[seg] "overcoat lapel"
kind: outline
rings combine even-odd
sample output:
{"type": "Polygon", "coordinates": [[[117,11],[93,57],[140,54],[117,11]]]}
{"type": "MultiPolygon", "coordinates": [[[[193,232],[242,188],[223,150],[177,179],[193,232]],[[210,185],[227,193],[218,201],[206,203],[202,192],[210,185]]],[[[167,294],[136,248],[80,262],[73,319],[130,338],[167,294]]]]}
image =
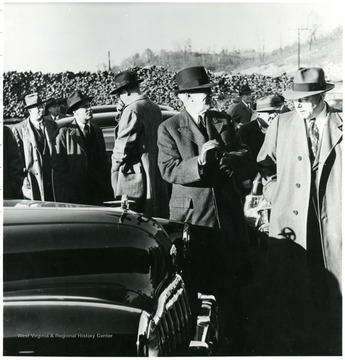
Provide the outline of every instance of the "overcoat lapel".
{"type": "Polygon", "coordinates": [[[70,129],[70,134],[71,138],[73,138],[76,143],[80,146],[82,150],[85,154],[87,153],[83,139],[81,135],[79,127],[77,124],[76,120],[73,120],[69,127],[70,129]]]}
{"type": "MultiPolygon", "coordinates": [[[[292,149],[298,149],[302,151],[302,155],[309,157],[310,156],[309,151],[308,140],[305,125],[304,120],[300,118],[296,111],[294,111],[293,117],[290,122],[290,124],[291,128],[287,130],[290,131],[293,136],[292,135],[293,141],[293,145],[292,149]]],[[[280,140],[284,141],[284,138],[280,140]]]]}
{"type": "Polygon", "coordinates": [[[177,130],[183,135],[187,137],[192,141],[198,145],[200,146],[204,144],[206,141],[206,139],[195,123],[194,121],[185,109],[181,112],[180,122],[180,126],[177,130]]]}
{"type": "MultiPolygon", "coordinates": [[[[190,139],[195,143],[200,146],[204,144],[207,140],[186,110],[184,109],[181,113],[180,128],[178,129],[182,134],[190,139]]],[[[220,140],[221,138],[219,135],[223,129],[224,123],[222,120],[216,117],[212,117],[210,113],[206,112],[205,116],[207,117],[206,124],[207,132],[210,136],[210,139],[216,139],[220,140]]]]}
{"type": "Polygon", "coordinates": [[[320,152],[320,157],[319,159],[321,166],[325,163],[335,145],[338,143],[342,136],[342,122],[340,118],[336,113],[333,112],[329,114],[328,125],[324,127],[324,132],[322,138],[320,152]]]}
{"type": "Polygon", "coordinates": [[[26,134],[27,135],[23,137],[24,140],[26,136],[30,141],[34,149],[38,149],[38,146],[37,141],[35,136],[34,131],[32,128],[33,125],[31,123],[29,119],[26,119],[27,123],[25,128],[26,134]]]}
{"type": "Polygon", "coordinates": [[[55,129],[50,122],[46,121],[45,120],[46,136],[50,152],[50,155],[52,152],[52,141],[55,131],[55,129]]]}

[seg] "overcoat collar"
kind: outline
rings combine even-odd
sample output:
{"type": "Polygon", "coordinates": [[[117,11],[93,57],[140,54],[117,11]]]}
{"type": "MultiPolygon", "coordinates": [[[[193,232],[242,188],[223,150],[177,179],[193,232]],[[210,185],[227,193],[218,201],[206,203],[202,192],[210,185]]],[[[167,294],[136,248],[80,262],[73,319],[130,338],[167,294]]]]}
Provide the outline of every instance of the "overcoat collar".
{"type": "Polygon", "coordinates": [[[142,94],[136,97],[129,103],[125,105],[123,109],[124,109],[129,106],[138,101],[144,100],[149,98],[144,94],[142,94]]]}
{"type": "MultiPolygon", "coordinates": [[[[179,132],[190,139],[199,146],[203,144],[207,141],[202,133],[189,113],[184,108],[180,114],[180,126],[178,129],[179,132]]],[[[204,114],[207,117],[208,121],[212,123],[214,128],[218,134],[222,131],[224,124],[223,120],[214,116],[212,111],[208,111],[204,114]]]]}

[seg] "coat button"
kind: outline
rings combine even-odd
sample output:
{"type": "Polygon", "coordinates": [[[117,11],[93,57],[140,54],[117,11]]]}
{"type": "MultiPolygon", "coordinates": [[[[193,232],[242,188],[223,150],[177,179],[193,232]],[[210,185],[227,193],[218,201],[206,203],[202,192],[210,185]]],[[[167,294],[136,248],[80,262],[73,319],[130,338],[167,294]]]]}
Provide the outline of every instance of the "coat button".
{"type": "Polygon", "coordinates": [[[296,210],[294,210],[293,213],[294,215],[298,215],[298,211],[296,210]]]}
{"type": "Polygon", "coordinates": [[[301,161],[302,160],[302,156],[298,156],[298,160],[301,161]]]}
{"type": "Polygon", "coordinates": [[[296,187],[299,188],[301,187],[300,183],[296,183],[296,187]]]}

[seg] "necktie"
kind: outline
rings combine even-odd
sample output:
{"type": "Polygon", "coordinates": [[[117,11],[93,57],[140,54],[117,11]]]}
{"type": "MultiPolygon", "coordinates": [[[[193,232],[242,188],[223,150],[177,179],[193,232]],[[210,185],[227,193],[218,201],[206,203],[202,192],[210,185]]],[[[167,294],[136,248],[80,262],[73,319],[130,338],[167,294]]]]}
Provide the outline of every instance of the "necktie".
{"type": "Polygon", "coordinates": [[[312,160],[314,160],[316,156],[318,150],[319,142],[319,131],[317,126],[315,122],[316,119],[314,118],[306,121],[309,139],[309,142],[310,148],[313,158],[312,160]]]}
{"type": "Polygon", "coordinates": [[[88,139],[90,135],[90,128],[88,124],[87,123],[84,127],[84,131],[83,132],[86,139],[88,139]]]}
{"type": "Polygon", "coordinates": [[[206,139],[208,139],[208,135],[207,133],[205,119],[205,114],[204,116],[200,115],[198,117],[199,123],[198,121],[198,126],[200,130],[206,139]]]}

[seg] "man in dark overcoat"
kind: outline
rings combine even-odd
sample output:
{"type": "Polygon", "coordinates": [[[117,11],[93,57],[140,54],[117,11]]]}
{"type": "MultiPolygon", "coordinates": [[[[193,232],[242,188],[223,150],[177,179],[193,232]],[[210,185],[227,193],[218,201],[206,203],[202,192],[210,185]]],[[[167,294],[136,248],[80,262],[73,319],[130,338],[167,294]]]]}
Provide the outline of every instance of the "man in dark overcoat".
{"type": "MultiPolygon", "coordinates": [[[[195,238],[191,245],[191,283],[196,292],[215,292],[221,313],[223,335],[231,345],[240,346],[243,340],[241,331],[239,290],[242,285],[251,281],[251,267],[249,257],[247,234],[239,191],[236,185],[235,177],[240,177],[250,162],[250,155],[237,133],[231,117],[224,113],[210,110],[212,85],[204,67],[198,66],[184,69],[177,73],[175,78],[178,86],[176,93],[185,106],[181,113],[163,122],[158,129],[158,145],[159,149],[158,162],[162,176],[168,182],[172,184],[172,192],[170,202],[170,219],[191,223],[193,227],[195,238]]],[[[226,354],[234,350],[226,349],[226,354]]]]}
{"type": "Polygon", "coordinates": [[[341,325],[342,225],[342,151],[343,121],[341,115],[324,101],[325,93],[334,88],[334,84],[326,82],[323,69],[316,67],[299,69],[295,74],[292,89],[284,92],[285,98],[294,102],[295,110],[277,116],[269,126],[264,142],[257,159],[263,179],[264,195],[272,204],[270,227],[269,258],[276,261],[272,273],[270,288],[276,283],[275,298],[280,293],[280,303],[284,312],[279,320],[279,332],[284,328],[280,327],[282,320],[290,333],[281,335],[282,345],[289,344],[290,355],[341,355],[341,325]]]}
{"type": "Polygon", "coordinates": [[[24,163],[21,154],[14,136],[11,130],[8,126],[4,126],[3,129],[3,199],[14,199],[23,197],[22,192],[22,188],[24,176],[24,163]]]}
{"type": "Polygon", "coordinates": [[[107,164],[105,144],[101,129],[96,125],[92,123],[93,114],[90,104],[92,97],[86,96],[79,91],[76,91],[67,99],[68,113],[73,113],[74,120],[60,128],[56,135],[52,160],[54,186],[56,201],[84,204],[97,205],[101,205],[104,201],[112,199],[110,183],[110,170],[107,164]]]}
{"type": "Polygon", "coordinates": [[[237,128],[241,126],[246,123],[250,122],[253,112],[252,108],[253,98],[252,91],[248,84],[243,84],[239,90],[240,100],[237,104],[234,104],[230,106],[227,112],[233,119],[237,128]]]}
{"type": "Polygon", "coordinates": [[[252,182],[257,174],[258,170],[256,159],[259,152],[264,141],[266,131],[270,123],[275,116],[277,116],[280,111],[280,108],[282,104],[280,98],[275,95],[270,95],[259,98],[257,101],[257,106],[256,110],[253,115],[253,120],[245,124],[238,129],[238,133],[241,138],[243,143],[248,146],[251,152],[253,163],[253,167],[248,175],[251,182],[250,187],[251,189],[252,182]]]}

